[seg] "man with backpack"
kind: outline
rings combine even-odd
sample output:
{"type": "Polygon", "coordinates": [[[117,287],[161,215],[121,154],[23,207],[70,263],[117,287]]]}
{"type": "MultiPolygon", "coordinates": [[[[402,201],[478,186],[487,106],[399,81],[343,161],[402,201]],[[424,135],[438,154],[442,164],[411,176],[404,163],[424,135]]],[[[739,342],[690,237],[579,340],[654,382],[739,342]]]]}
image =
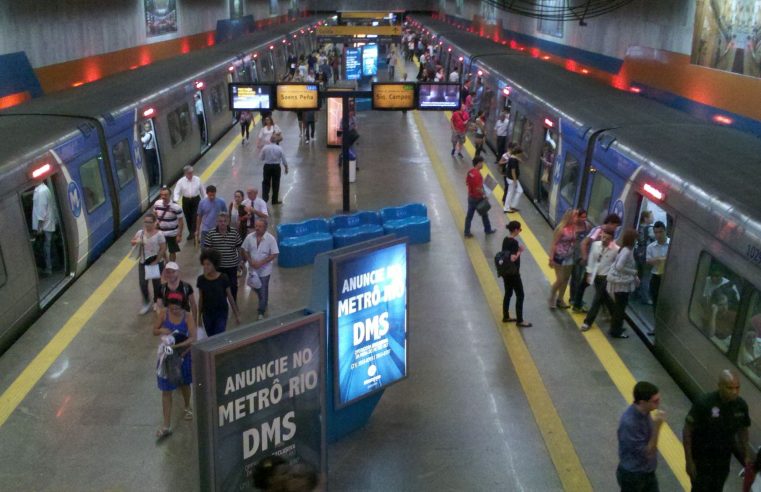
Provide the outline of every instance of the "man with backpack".
{"type": "Polygon", "coordinates": [[[506,226],[509,233],[503,240],[502,250],[496,255],[495,259],[498,275],[503,278],[505,292],[503,300],[503,323],[511,322],[515,321],[518,327],[531,327],[532,323],[526,322],[523,318],[523,311],[524,291],[522,281],[520,274],[520,256],[526,247],[518,242],[517,238],[521,232],[521,223],[517,221],[511,221],[506,226]],[[509,314],[509,304],[514,291],[516,298],[516,318],[511,318],[509,314]]]}

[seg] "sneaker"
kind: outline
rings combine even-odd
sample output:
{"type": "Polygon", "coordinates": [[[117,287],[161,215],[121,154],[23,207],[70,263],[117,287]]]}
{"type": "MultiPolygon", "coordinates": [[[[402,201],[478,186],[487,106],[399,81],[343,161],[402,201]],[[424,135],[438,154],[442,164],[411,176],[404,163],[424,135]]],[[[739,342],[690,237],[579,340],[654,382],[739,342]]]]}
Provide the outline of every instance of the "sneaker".
{"type": "Polygon", "coordinates": [[[590,325],[586,323],[583,323],[581,326],[581,330],[582,332],[587,331],[590,329],[590,325]]]}
{"type": "Polygon", "coordinates": [[[464,237],[469,238],[470,238],[474,237],[472,233],[464,233],[464,237]]]}
{"type": "Polygon", "coordinates": [[[310,142],[309,138],[308,140],[307,138],[305,141],[306,144],[309,144],[310,142]]]}
{"type": "Polygon", "coordinates": [[[259,313],[257,317],[257,320],[263,320],[264,318],[264,317],[263,313],[259,313]]]}
{"type": "Polygon", "coordinates": [[[489,229],[491,230],[486,230],[485,233],[487,235],[493,234],[497,232],[496,229],[489,229]]]}
{"type": "Polygon", "coordinates": [[[455,149],[452,149],[451,152],[451,156],[454,156],[455,154],[455,149]]]}
{"type": "Polygon", "coordinates": [[[142,307],[139,312],[140,315],[143,315],[147,313],[152,309],[153,305],[152,303],[145,303],[142,307]]]}
{"type": "Polygon", "coordinates": [[[578,307],[573,305],[572,310],[575,313],[586,313],[588,312],[588,308],[585,306],[578,307]]]}

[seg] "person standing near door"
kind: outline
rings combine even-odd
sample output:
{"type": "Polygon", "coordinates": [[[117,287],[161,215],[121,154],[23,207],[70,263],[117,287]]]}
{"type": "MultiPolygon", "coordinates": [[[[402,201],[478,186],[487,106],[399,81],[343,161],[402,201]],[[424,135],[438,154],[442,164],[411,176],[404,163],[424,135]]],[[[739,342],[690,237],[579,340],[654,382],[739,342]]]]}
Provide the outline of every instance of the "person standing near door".
{"type": "Polygon", "coordinates": [[[43,249],[44,253],[45,267],[41,275],[48,276],[52,274],[52,240],[56,227],[56,216],[52,194],[45,182],[40,182],[34,190],[33,197],[32,224],[32,230],[36,232],[37,236],[44,238],[43,249]]]}
{"type": "Polygon", "coordinates": [[[653,230],[656,240],[648,245],[646,251],[646,263],[652,267],[649,288],[649,292],[654,311],[657,304],[660,287],[661,279],[665,269],[665,264],[670,241],[667,237],[665,223],[658,221],[653,224],[653,230]]]}
{"type": "Polygon", "coordinates": [[[199,203],[203,196],[203,187],[200,178],[193,175],[193,166],[187,165],[183,168],[184,176],[178,180],[174,188],[173,201],[178,204],[182,197],[182,209],[188,228],[188,232],[187,241],[195,237],[197,212],[199,203]]]}
{"type": "Polygon", "coordinates": [[[202,144],[205,144],[207,141],[206,129],[204,113],[204,108],[202,99],[200,91],[195,94],[195,113],[197,118],[200,134],[202,144]]]}
{"type": "Polygon", "coordinates": [[[149,182],[149,187],[158,185],[160,176],[155,134],[149,121],[143,124],[143,129],[141,137],[141,142],[143,147],[148,174],[149,182]]]}
{"type": "Polygon", "coordinates": [[[509,119],[506,111],[502,111],[498,119],[495,123],[495,131],[497,138],[497,148],[498,164],[500,159],[504,154],[507,147],[509,119]]]}

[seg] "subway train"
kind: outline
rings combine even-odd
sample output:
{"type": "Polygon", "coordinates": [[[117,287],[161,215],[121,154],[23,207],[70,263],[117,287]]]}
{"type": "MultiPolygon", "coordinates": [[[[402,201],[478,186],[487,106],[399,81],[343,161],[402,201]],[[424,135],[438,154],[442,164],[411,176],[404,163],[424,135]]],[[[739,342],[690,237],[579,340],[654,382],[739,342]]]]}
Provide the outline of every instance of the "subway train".
{"type": "Polygon", "coordinates": [[[118,74],[77,88],[52,94],[0,112],[0,227],[3,232],[0,236],[0,351],[5,350],[42,311],[149,208],[162,183],[172,183],[181,176],[183,167],[192,164],[233,125],[233,115],[228,106],[228,81],[274,81],[285,75],[288,55],[308,52],[316,47],[314,29],[321,19],[303,18],[294,23],[275,26],[240,39],[118,74]],[[42,223],[40,234],[33,218],[35,204],[52,203],[53,217],[42,223]],[[140,140],[145,128],[154,132],[156,153],[147,157],[140,140]]]}
{"type": "Polygon", "coordinates": [[[656,300],[648,297],[654,272],[643,269],[642,284],[627,313],[652,345],[655,353],[691,396],[715,389],[720,369],[735,368],[742,378],[743,393],[754,415],[753,441],[761,440],[761,304],[761,140],[725,125],[711,124],[628,91],[618,90],[523,52],[467,32],[439,20],[417,17],[412,23],[431,35],[440,46],[441,62],[448,71],[458,69],[473,91],[479,78],[483,85],[474,98],[474,106],[486,112],[489,144],[495,146],[494,121],[503,110],[509,113],[508,140],[518,143],[524,152],[520,179],[526,194],[551,225],[555,225],[569,207],[586,208],[590,222],[598,225],[608,213],[621,215],[624,227],[639,228],[645,220],[665,223],[670,244],[656,300]]]}

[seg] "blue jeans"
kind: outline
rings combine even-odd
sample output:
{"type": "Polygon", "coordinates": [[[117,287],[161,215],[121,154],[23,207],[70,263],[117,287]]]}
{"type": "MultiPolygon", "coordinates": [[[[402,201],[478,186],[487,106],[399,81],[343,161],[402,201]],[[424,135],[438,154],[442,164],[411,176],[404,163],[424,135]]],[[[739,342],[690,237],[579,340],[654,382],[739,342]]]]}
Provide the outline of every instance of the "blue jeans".
{"type": "Polygon", "coordinates": [[[260,288],[254,290],[259,300],[258,313],[263,315],[266,311],[268,304],[268,290],[270,275],[260,277],[261,283],[262,284],[260,288]]]}
{"type": "Polygon", "coordinates": [[[206,312],[202,313],[203,322],[207,335],[210,336],[225,332],[228,316],[228,310],[216,312],[206,312]]]}
{"type": "MultiPolygon", "coordinates": [[[[467,215],[466,215],[464,232],[466,235],[470,234],[471,224],[476,208],[477,204],[482,200],[478,198],[474,198],[469,196],[468,199],[468,204],[467,215]]],[[[485,231],[491,231],[491,226],[488,214],[481,215],[483,222],[485,231]]]]}

